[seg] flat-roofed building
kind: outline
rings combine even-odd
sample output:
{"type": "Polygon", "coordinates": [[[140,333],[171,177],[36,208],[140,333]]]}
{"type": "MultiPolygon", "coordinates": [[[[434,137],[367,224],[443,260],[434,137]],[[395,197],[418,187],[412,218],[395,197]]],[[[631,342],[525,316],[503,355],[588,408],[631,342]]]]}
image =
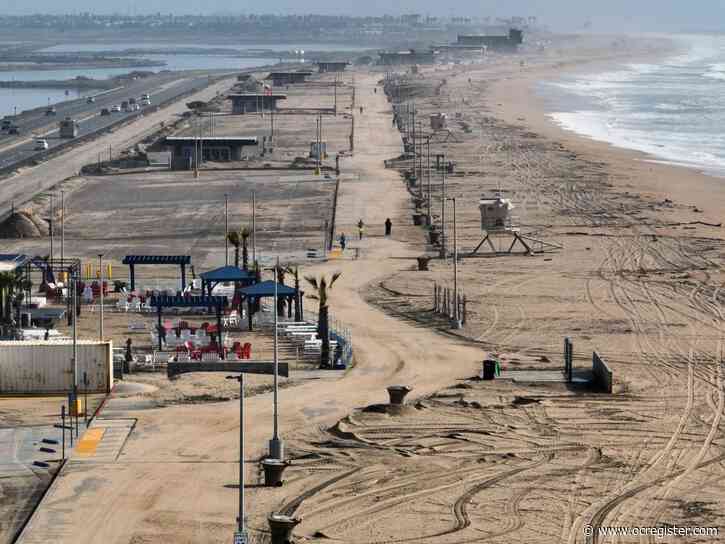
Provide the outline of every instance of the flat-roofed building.
{"type": "Polygon", "coordinates": [[[264,79],[271,80],[274,86],[279,86],[305,83],[307,77],[311,76],[313,72],[305,71],[300,71],[296,72],[272,72],[264,79]]]}
{"type": "Polygon", "coordinates": [[[338,72],[344,72],[351,62],[345,61],[321,61],[316,63],[319,73],[338,72]]]}
{"type": "Polygon", "coordinates": [[[177,170],[185,170],[193,168],[196,158],[200,155],[202,161],[225,162],[242,160],[243,147],[257,146],[258,142],[257,137],[221,136],[206,136],[199,138],[191,136],[169,136],[164,139],[163,145],[171,151],[171,168],[177,170]]]}
{"type": "Polygon", "coordinates": [[[253,113],[260,111],[277,111],[277,101],[284,100],[288,97],[283,94],[246,93],[239,93],[237,94],[230,94],[226,97],[232,101],[232,113],[236,114],[253,113]]]}
{"type": "Polygon", "coordinates": [[[396,65],[434,64],[437,51],[434,50],[421,51],[410,49],[411,50],[397,51],[384,51],[379,53],[380,58],[378,64],[387,66],[396,65]]]}

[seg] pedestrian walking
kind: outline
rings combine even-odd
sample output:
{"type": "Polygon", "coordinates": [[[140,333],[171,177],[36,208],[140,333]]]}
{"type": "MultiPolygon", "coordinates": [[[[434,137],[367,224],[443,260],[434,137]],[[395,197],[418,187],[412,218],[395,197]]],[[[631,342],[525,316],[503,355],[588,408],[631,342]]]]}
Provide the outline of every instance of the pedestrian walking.
{"type": "Polygon", "coordinates": [[[390,218],[387,218],[385,222],[385,236],[388,237],[391,235],[392,227],[392,222],[390,218]]]}
{"type": "Polygon", "coordinates": [[[362,240],[364,233],[365,224],[364,223],[362,219],[360,219],[357,226],[358,228],[359,240],[362,240]]]}
{"type": "Polygon", "coordinates": [[[342,233],[339,238],[341,250],[344,251],[346,247],[346,238],[344,233],[342,233]]]}
{"type": "Polygon", "coordinates": [[[364,107],[360,106],[360,114],[363,114],[363,108],[364,107]]]}

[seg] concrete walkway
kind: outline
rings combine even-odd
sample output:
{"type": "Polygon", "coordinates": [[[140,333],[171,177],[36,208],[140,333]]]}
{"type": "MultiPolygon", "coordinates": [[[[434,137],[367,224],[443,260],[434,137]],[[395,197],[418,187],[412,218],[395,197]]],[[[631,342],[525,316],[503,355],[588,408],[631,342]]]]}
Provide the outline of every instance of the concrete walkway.
{"type": "MultiPolygon", "coordinates": [[[[340,380],[315,380],[281,392],[281,433],[288,441],[333,424],[355,408],[387,401],[386,385],[404,383],[414,387],[413,397],[428,394],[455,380],[475,374],[480,366],[481,352],[416,325],[393,319],[364,302],[365,287],[398,270],[410,268],[420,251],[396,239],[422,239],[422,233],[410,224],[407,193],[397,174],[384,169],[383,159],[400,154],[400,137],[391,126],[388,102],[380,91],[372,93],[379,75],[357,75],[358,109],[362,104],[365,113],[356,115],[356,154],[343,162],[343,169],[360,175],[343,183],[339,203],[337,231],[352,234],[360,217],[369,225],[359,261],[348,257],[304,270],[305,275],[340,270],[343,274],[332,290],[332,316],[351,327],[355,349],[356,366],[340,380]],[[390,216],[395,225],[393,239],[383,238],[383,221],[390,216]]],[[[115,462],[70,465],[47,496],[20,540],[24,543],[42,541],[83,543],[230,542],[236,517],[239,402],[235,401],[208,405],[189,405],[124,412],[138,421],[115,462]]],[[[272,428],[271,394],[264,394],[246,400],[247,483],[258,481],[259,473],[255,460],[266,451],[272,428]]],[[[284,500],[285,488],[270,489],[249,489],[248,510],[252,532],[266,528],[265,516],[284,500]]]]}

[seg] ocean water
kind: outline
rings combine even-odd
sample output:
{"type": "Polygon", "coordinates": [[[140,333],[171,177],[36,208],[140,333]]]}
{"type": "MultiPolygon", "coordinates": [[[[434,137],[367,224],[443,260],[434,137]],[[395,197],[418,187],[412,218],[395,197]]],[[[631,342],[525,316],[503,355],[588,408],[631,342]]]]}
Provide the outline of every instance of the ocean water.
{"type": "Polygon", "coordinates": [[[656,62],[624,65],[614,70],[600,73],[571,73],[556,81],[540,82],[537,91],[544,99],[550,117],[564,129],[620,147],[649,153],[657,161],[691,167],[711,175],[725,177],[725,36],[719,35],[676,36],[678,54],[656,62]]]}

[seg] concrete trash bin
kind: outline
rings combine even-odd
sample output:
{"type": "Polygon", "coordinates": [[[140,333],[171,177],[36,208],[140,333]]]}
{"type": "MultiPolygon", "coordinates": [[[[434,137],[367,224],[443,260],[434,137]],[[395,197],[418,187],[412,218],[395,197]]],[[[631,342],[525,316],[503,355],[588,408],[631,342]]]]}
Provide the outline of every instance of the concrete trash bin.
{"type": "Polygon", "coordinates": [[[418,270],[421,271],[425,271],[429,270],[429,266],[430,257],[426,256],[419,256],[421,257],[417,257],[418,266],[418,270]]]}
{"type": "Polygon", "coordinates": [[[494,380],[496,371],[496,360],[483,360],[483,373],[482,380],[494,380]]]}
{"type": "Polygon", "coordinates": [[[264,471],[265,481],[265,487],[275,487],[282,486],[283,484],[282,476],[289,463],[278,459],[265,459],[261,462],[264,471]]]}
{"type": "Polygon", "coordinates": [[[272,544],[292,544],[292,532],[295,526],[299,524],[302,521],[300,517],[295,518],[281,514],[272,513],[268,517],[268,523],[270,528],[272,544]]]}
{"type": "Polygon", "coordinates": [[[403,405],[405,397],[412,389],[406,386],[398,385],[393,386],[389,386],[387,390],[389,394],[390,402],[391,405],[403,405]]]}

